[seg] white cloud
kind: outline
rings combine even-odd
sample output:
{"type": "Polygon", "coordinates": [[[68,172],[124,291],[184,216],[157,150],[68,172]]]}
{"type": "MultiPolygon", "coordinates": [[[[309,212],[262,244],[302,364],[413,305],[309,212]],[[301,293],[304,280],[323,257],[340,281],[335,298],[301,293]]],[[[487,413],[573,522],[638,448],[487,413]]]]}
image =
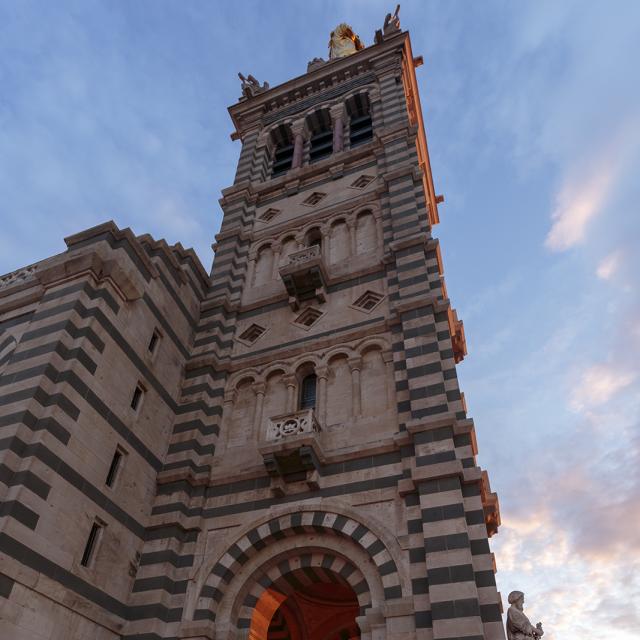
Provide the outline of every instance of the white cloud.
{"type": "Polygon", "coordinates": [[[636,376],[634,372],[621,370],[612,365],[598,364],[589,367],[583,372],[571,393],[570,405],[572,409],[579,412],[591,407],[599,406],[605,404],[618,392],[632,383],[636,376]]]}
{"type": "Polygon", "coordinates": [[[567,180],[556,197],[556,203],[552,216],[552,226],[545,240],[545,245],[553,251],[564,251],[583,241],[589,222],[602,211],[602,206],[606,199],[615,176],[613,171],[598,167],[585,179],[567,180]]]}
{"type": "Polygon", "coordinates": [[[596,273],[598,277],[603,280],[608,280],[612,278],[618,270],[621,264],[622,258],[622,253],[619,251],[614,251],[601,260],[597,268],[596,273]]]}
{"type": "Polygon", "coordinates": [[[555,205],[551,215],[552,225],[545,240],[546,247],[554,251],[564,251],[580,244],[585,240],[590,223],[604,211],[615,187],[632,167],[640,147],[640,137],[637,118],[633,117],[623,122],[605,145],[593,141],[593,147],[578,152],[575,157],[584,157],[585,150],[590,159],[587,163],[569,158],[567,162],[570,167],[555,198],[555,205]]]}

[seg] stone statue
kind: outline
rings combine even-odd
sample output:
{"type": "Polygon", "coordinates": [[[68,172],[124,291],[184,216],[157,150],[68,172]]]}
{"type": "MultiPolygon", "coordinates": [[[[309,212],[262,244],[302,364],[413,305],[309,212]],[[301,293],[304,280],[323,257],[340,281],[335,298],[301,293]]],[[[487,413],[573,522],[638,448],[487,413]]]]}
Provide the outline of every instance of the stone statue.
{"type": "Polygon", "coordinates": [[[398,4],[393,15],[390,12],[386,15],[383,27],[383,33],[385,36],[400,30],[400,22],[399,18],[400,4],[398,4]]]}
{"type": "Polygon", "coordinates": [[[269,82],[264,82],[261,86],[255,77],[250,74],[246,77],[241,73],[237,73],[242,83],[242,93],[245,98],[250,98],[269,89],[269,82]]]}
{"type": "Polygon", "coordinates": [[[329,60],[345,57],[351,55],[357,51],[365,48],[358,36],[354,33],[352,28],[345,23],[341,23],[330,33],[329,50],[329,60]]]}
{"type": "Polygon", "coordinates": [[[537,640],[543,636],[544,632],[540,621],[535,627],[531,624],[528,618],[523,611],[524,597],[524,593],[520,591],[514,591],[509,594],[508,599],[510,606],[507,613],[507,619],[506,628],[508,640],[525,640],[532,638],[537,640]]]}

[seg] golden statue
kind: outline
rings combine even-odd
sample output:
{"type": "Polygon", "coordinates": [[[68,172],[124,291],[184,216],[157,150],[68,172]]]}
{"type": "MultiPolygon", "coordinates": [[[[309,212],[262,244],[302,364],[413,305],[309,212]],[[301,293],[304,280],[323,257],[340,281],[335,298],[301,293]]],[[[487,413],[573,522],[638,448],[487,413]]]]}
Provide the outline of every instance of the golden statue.
{"type": "Polygon", "coordinates": [[[331,32],[329,44],[329,60],[348,56],[364,48],[364,46],[351,27],[345,23],[341,23],[331,32]]]}

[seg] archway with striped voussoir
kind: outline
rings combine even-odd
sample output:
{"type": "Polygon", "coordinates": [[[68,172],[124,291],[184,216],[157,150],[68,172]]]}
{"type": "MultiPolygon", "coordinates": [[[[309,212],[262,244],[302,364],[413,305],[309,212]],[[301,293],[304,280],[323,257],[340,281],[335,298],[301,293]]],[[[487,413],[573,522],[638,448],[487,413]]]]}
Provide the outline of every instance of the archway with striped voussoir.
{"type": "Polygon", "coordinates": [[[379,537],[363,524],[348,516],[328,511],[311,510],[290,513],[273,518],[251,529],[227,549],[212,568],[200,592],[193,618],[195,620],[215,620],[217,606],[222,600],[232,580],[248,563],[270,545],[297,536],[318,533],[348,540],[370,560],[382,584],[384,601],[403,597],[399,573],[395,562],[386,546],[379,537]]]}
{"type": "MultiPolygon", "coordinates": [[[[237,626],[238,630],[249,630],[249,639],[254,640],[266,640],[273,637],[268,631],[276,613],[288,610],[303,610],[303,616],[284,616],[304,619],[304,610],[315,609],[311,619],[324,615],[346,628],[355,627],[355,618],[366,613],[371,604],[372,598],[365,576],[351,561],[342,556],[322,550],[293,550],[297,555],[283,558],[279,557],[261,567],[247,581],[248,589],[238,613],[237,626]]],[[[300,625],[308,629],[303,635],[308,638],[317,637],[309,629],[310,625],[308,620],[300,625]]],[[[288,623],[289,630],[295,625],[288,623]]],[[[298,633],[289,636],[292,640],[298,633]]]]}

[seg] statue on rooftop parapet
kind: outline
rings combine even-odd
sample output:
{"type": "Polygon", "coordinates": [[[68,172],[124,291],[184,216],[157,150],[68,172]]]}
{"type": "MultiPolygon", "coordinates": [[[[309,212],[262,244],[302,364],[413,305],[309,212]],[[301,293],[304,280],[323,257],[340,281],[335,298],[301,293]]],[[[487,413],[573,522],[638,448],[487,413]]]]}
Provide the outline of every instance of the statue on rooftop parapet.
{"type": "Polygon", "coordinates": [[[329,59],[331,60],[348,56],[364,48],[359,36],[355,34],[352,28],[347,23],[341,23],[330,33],[329,50],[329,59]]]}
{"type": "Polygon", "coordinates": [[[400,9],[400,4],[397,4],[393,14],[387,13],[384,21],[383,28],[376,30],[374,38],[375,44],[381,44],[385,38],[399,32],[401,30],[400,25],[399,13],[400,9]]]}
{"type": "Polygon", "coordinates": [[[264,82],[261,86],[255,77],[250,74],[246,77],[241,73],[237,73],[242,83],[242,89],[243,97],[250,98],[269,89],[269,82],[264,82]]]}
{"type": "Polygon", "coordinates": [[[383,27],[383,35],[390,35],[390,34],[400,30],[400,20],[399,18],[400,4],[397,4],[394,14],[389,13],[386,15],[383,27]]]}
{"type": "Polygon", "coordinates": [[[507,598],[510,606],[507,613],[507,619],[506,628],[508,640],[525,640],[532,639],[537,640],[543,636],[544,632],[540,621],[536,626],[533,626],[523,611],[524,597],[524,593],[520,591],[512,591],[507,598]]]}

